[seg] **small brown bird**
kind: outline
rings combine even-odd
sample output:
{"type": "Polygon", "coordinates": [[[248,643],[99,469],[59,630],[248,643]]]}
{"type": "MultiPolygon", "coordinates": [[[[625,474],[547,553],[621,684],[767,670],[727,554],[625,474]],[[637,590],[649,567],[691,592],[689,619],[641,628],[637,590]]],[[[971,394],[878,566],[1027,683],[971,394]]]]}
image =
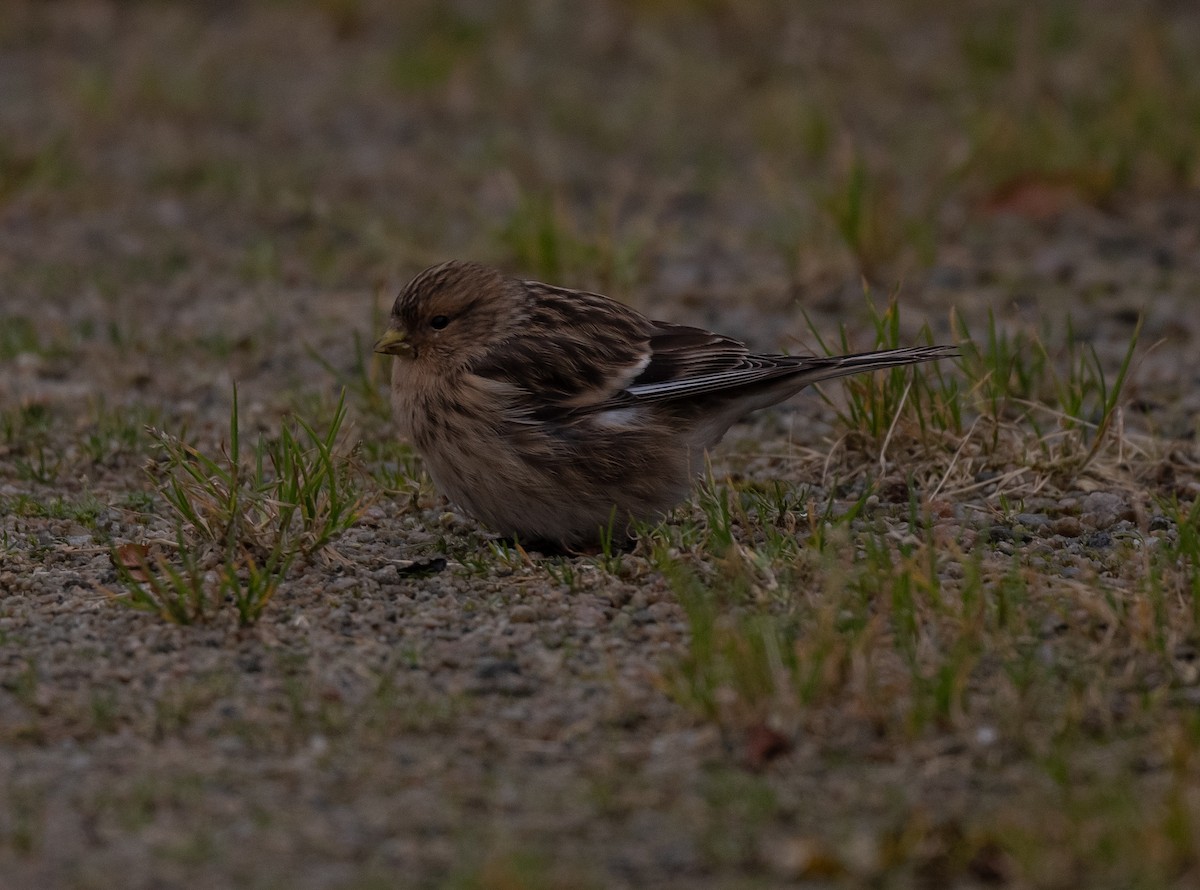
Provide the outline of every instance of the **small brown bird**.
{"type": "Polygon", "coordinates": [[[594,545],[610,524],[657,517],[684,499],[704,467],[704,455],[743,415],[786,399],[808,384],[845,375],[956,356],[953,346],[916,347],[836,357],[809,357],[752,353],[738,340],[704,330],[650,319],[604,296],[510,278],[482,264],[452,261],[422,271],[396,298],[388,329],[374,346],[376,352],[393,355],[392,396],[397,423],[422,455],[432,480],[449,499],[488,527],[530,545],[547,543],[566,548],[594,545]]]}

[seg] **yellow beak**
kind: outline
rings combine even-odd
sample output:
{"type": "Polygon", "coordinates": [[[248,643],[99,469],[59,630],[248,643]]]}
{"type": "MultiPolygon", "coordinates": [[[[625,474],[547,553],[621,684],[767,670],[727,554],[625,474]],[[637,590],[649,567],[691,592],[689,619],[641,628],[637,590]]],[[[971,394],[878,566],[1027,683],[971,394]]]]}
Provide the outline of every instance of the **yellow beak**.
{"type": "Polygon", "coordinates": [[[403,356],[412,355],[412,345],[407,342],[405,332],[394,328],[389,328],[375,343],[373,349],[375,353],[403,356]]]}

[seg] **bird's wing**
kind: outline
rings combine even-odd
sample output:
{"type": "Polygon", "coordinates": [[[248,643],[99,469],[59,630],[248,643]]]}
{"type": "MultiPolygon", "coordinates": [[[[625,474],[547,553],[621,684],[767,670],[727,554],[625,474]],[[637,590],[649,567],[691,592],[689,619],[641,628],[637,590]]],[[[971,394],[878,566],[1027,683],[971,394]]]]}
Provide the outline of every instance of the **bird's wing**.
{"type": "Polygon", "coordinates": [[[737,340],[698,328],[649,321],[638,315],[614,312],[610,303],[593,318],[575,294],[569,312],[544,296],[536,311],[542,314],[530,320],[526,333],[509,340],[471,370],[504,386],[518,412],[535,421],[562,420],[648,402],[661,402],[725,390],[793,373],[804,360],[782,356],[753,355],[737,340]]]}
{"type": "Polygon", "coordinates": [[[649,339],[650,359],[643,371],[623,390],[622,397],[640,402],[668,400],[735,388],[787,374],[795,370],[802,360],[780,355],[759,355],[750,353],[744,344],[732,338],[702,329],[655,321],[649,339]]]}
{"type": "Polygon", "coordinates": [[[634,311],[599,295],[564,290],[533,282],[525,283],[539,293],[520,332],[502,342],[470,370],[474,374],[504,386],[516,411],[539,421],[600,408],[623,398],[624,391],[652,365],[651,323],[634,311]]]}
{"type": "Polygon", "coordinates": [[[534,421],[563,419],[645,403],[669,401],[737,390],[784,377],[795,377],[799,385],[857,372],[912,363],[958,354],[954,347],[922,347],[835,357],[807,357],[751,353],[741,341],[702,329],[651,320],[607,298],[528,282],[540,294],[522,333],[509,339],[471,369],[473,373],[502,385],[519,413],[534,421]]]}

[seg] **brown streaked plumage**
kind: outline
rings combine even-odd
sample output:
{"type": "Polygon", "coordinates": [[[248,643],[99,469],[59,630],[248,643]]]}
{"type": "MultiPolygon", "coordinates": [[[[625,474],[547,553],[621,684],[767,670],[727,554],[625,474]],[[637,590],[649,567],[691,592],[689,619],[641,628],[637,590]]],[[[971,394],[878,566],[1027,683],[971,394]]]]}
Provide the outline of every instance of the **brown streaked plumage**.
{"type": "Polygon", "coordinates": [[[604,296],[509,278],[482,264],[452,261],[422,271],[397,297],[388,329],[375,346],[376,351],[393,355],[392,396],[397,422],[422,455],[434,483],[450,500],[492,529],[525,542],[550,542],[566,547],[590,545],[613,519],[656,517],[685,499],[704,464],[703,454],[743,415],[786,399],[810,383],[845,375],[958,355],[955,346],[919,347],[837,357],[808,357],[753,353],[737,340],[705,330],[652,320],[604,296]]]}

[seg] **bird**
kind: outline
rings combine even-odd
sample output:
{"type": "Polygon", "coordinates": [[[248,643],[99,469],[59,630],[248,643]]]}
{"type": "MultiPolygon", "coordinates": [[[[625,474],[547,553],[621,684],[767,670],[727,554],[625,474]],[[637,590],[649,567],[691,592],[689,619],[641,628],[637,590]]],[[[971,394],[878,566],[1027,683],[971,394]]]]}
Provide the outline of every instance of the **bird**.
{"type": "Polygon", "coordinates": [[[482,263],[453,260],[425,269],[400,290],[374,352],[392,356],[391,398],[396,426],[417,450],[434,485],[454,504],[489,529],[522,545],[575,553],[613,540],[613,528],[628,531],[633,521],[654,521],[688,498],[705,465],[705,455],[743,416],[786,399],[808,385],[836,377],[957,356],[955,346],[921,346],[830,357],[756,353],[731,336],[651,318],[604,295],[510,277],[482,263]]]}

